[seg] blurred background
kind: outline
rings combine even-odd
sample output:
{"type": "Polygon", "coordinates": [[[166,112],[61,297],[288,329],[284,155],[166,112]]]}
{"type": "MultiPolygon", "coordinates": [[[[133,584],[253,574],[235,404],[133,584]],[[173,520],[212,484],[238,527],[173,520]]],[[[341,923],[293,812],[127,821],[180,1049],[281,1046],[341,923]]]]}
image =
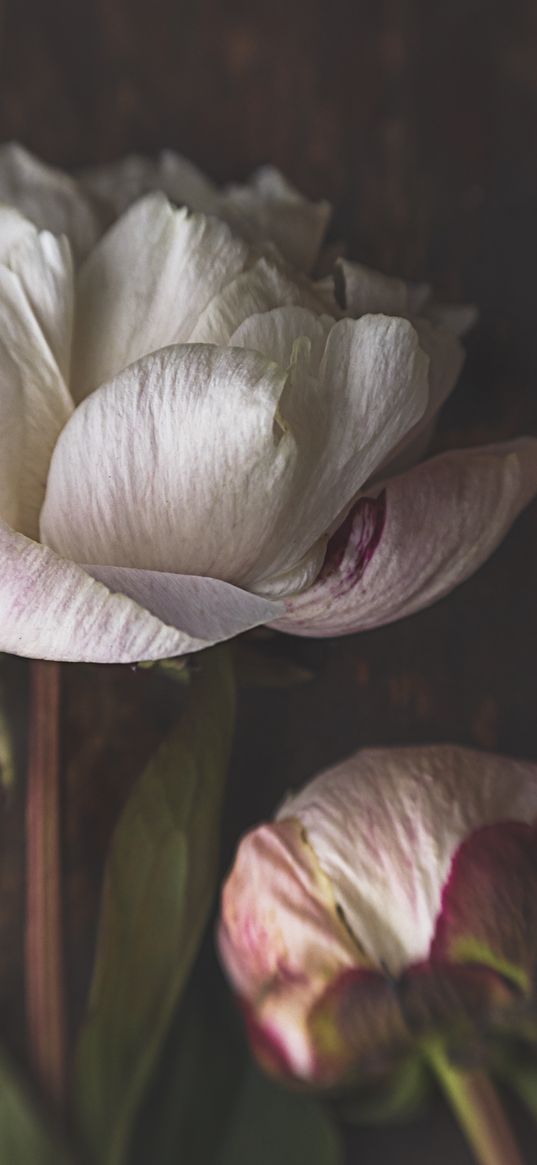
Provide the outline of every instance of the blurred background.
{"type": "MultiPolygon", "coordinates": [[[[332,239],[345,239],[349,255],[390,273],[433,282],[439,298],[472,301],[479,306],[480,322],[467,341],[467,367],[439,425],[434,448],[476,444],[537,431],[537,6],[530,0],[453,0],[448,4],[412,0],[8,0],[0,1],[0,140],[16,139],[51,163],[74,169],[135,151],[151,155],[166,146],[185,154],[218,181],[243,180],[257,164],[272,162],[309,197],[327,197],[335,205],[332,239]]],[[[393,627],[331,643],[278,640],[278,651],[314,675],[307,684],[276,689],[245,689],[227,809],[224,868],[242,829],[271,811],[285,789],[363,744],[453,741],[537,760],[537,506],[533,505],[479,574],[438,605],[393,627]]],[[[72,1017],[77,1020],[90,973],[100,879],[107,842],[130,783],[169,720],[169,690],[126,668],[65,667],[64,828],[67,955],[72,1017]]],[[[0,1018],[14,1051],[22,1049],[21,975],[22,811],[20,795],[5,796],[0,829],[0,1018]]],[[[454,1122],[439,1101],[413,1126],[348,1131],[348,1165],[444,1163],[471,1161],[454,1122]]],[[[26,676],[22,663],[12,660],[3,681],[14,711],[24,708],[26,676]]],[[[517,1108],[512,1116],[531,1154],[536,1138],[517,1108]]]]}

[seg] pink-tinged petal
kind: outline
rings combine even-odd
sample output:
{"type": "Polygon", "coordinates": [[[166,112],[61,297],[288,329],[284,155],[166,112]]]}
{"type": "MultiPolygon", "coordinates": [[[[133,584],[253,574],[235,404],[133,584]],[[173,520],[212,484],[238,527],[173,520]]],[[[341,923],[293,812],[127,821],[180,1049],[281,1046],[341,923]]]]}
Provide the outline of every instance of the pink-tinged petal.
{"type": "Polygon", "coordinates": [[[441,911],[438,918],[430,955],[432,962],[441,959],[464,964],[489,966],[516,984],[525,995],[532,992],[537,971],[537,830],[535,825],[513,821],[503,821],[498,824],[482,827],[464,841],[454,855],[448,879],[443,891],[441,911]]]}
{"type": "Polygon", "coordinates": [[[254,1020],[258,1039],[269,1047],[276,1048],[293,1073],[308,1079],[314,1070],[315,1053],[308,1027],[308,1016],[311,1006],[324,992],[328,984],[343,970],[360,966],[364,961],[338,913],[329,882],[322,873],[299,825],[290,820],[254,830],[241,841],[233,869],[223,889],[219,945],[222,959],[234,986],[254,1020]]]}
{"type": "MultiPolygon", "coordinates": [[[[407,321],[380,316],[367,316],[358,321],[344,319],[330,327],[331,320],[292,306],[271,313],[260,325],[261,343],[277,342],[282,357],[290,351],[292,338],[306,337],[293,348],[293,359],[279,409],[285,427],[296,435],[299,456],[293,491],[280,531],[279,544],[267,570],[266,562],[259,561],[249,583],[258,593],[283,594],[281,589],[274,590],[275,577],[285,575],[320,538],[325,549],[328,536],[339,524],[339,514],[346,511],[375,470],[423,414],[427,403],[427,358],[420,347],[415,330],[407,321]],[[323,351],[323,332],[330,328],[323,351]]],[[[254,342],[255,326],[249,331],[249,344],[254,342]]]]}
{"type": "Polygon", "coordinates": [[[537,765],[450,746],[426,746],[408,748],[363,750],[315,778],[297,794],[289,796],[279,811],[278,821],[298,820],[352,932],[371,965],[397,976],[409,965],[427,959],[442,903],[442,894],[458,847],[479,828],[508,820],[530,825],[537,818],[537,765]]]}
{"type": "Polygon", "coordinates": [[[444,453],[387,482],[377,499],[361,498],[328,550],[326,562],[316,583],[297,597],[286,599],[287,616],[273,625],[276,629],[309,636],[331,636],[371,628],[394,621],[430,605],[469,577],[499,545],[515,518],[537,492],[537,439],[526,438],[501,445],[444,453]]]}
{"type": "Polygon", "coordinates": [[[114,593],[90,576],[81,566],[61,558],[49,549],[15,532],[4,523],[0,523],[0,650],[20,655],[48,659],[110,663],[122,663],[164,658],[199,650],[218,640],[228,638],[264,620],[266,608],[262,601],[218,581],[195,578],[110,579],[113,589],[122,584],[151,608],[147,609],[122,593],[114,593]],[[175,625],[169,626],[150,610],[164,614],[175,625]]]}
{"type": "Polygon", "coordinates": [[[252,628],[268,622],[284,605],[256,595],[221,580],[204,576],[186,575],[139,569],[84,564],[84,569],[91,577],[104,584],[110,591],[126,595],[157,617],[164,623],[187,631],[190,636],[208,643],[228,639],[252,628]]]}

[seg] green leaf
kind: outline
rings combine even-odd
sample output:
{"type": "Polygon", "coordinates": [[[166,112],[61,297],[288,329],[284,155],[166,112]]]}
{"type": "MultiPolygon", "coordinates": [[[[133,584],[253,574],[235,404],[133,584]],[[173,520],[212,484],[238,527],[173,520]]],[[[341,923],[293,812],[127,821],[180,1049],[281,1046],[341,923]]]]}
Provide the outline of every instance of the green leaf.
{"type": "Polygon", "coordinates": [[[4,1052],[0,1052],[0,1161],[10,1165],[74,1165],[75,1161],[63,1144],[53,1135],[31,1103],[22,1085],[9,1062],[4,1052]]]}
{"type": "Polygon", "coordinates": [[[322,1103],[305,1095],[286,1090],[252,1066],[247,1072],[229,1132],[220,1151],[211,1165],[315,1165],[343,1165],[343,1146],[336,1127],[322,1103]]]}
{"type": "Polygon", "coordinates": [[[133,1121],[149,1080],[201,938],[214,893],[217,871],[220,814],[234,719],[234,681],[228,650],[220,647],[202,655],[180,723],[159,750],[135,786],[114,833],[106,869],[95,969],[87,1016],[80,1035],[76,1061],[75,1102],[82,1131],[99,1165],[121,1165],[125,1160],[133,1121]]]}

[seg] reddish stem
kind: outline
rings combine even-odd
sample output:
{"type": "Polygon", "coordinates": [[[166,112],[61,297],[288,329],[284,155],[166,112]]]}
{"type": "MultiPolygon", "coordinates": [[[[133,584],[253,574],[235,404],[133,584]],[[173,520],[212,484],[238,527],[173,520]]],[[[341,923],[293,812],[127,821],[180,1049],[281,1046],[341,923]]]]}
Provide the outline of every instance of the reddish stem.
{"type": "Polygon", "coordinates": [[[26,813],[26,941],[25,950],[27,1023],[30,1047],[37,1076],[44,1090],[51,1099],[60,1104],[64,1098],[65,1076],[65,1028],[62,936],[59,739],[60,687],[60,664],[35,660],[31,666],[31,701],[26,813]]]}

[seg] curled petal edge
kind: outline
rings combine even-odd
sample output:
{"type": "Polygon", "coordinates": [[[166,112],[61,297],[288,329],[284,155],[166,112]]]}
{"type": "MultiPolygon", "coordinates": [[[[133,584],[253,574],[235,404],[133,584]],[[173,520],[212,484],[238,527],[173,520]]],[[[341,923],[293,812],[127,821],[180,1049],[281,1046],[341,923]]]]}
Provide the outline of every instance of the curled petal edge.
{"type": "Polygon", "coordinates": [[[218,580],[178,575],[159,576],[159,572],[115,570],[103,583],[90,575],[90,570],[59,556],[48,548],[16,532],[0,521],[0,553],[2,560],[0,583],[0,650],[23,656],[76,662],[123,663],[160,659],[197,651],[267,621],[269,614],[280,607],[218,580]]]}
{"type": "Polygon", "coordinates": [[[329,545],[325,564],[315,584],[300,595],[286,599],[286,615],[271,624],[276,629],[299,635],[320,637],[351,633],[387,624],[429,606],[455,588],[477,570],[495,550],[520,512],[537,493],[537,438],[523,438],[503,444],[450,452],[436,457],[376,487],[377,497],[360,497],[329,545]]]}

